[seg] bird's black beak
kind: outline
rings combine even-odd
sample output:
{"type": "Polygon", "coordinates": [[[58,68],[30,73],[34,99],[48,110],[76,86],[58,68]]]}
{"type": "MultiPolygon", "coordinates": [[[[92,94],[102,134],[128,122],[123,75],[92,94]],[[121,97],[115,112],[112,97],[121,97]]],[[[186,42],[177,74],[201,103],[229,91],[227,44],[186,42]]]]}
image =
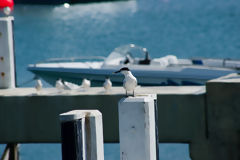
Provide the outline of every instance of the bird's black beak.
{"type": "Polygon", "coordinates": [[[112,73],[116,73],[115,74],[120,72],[120,70],[116,71],[112,73]]]}

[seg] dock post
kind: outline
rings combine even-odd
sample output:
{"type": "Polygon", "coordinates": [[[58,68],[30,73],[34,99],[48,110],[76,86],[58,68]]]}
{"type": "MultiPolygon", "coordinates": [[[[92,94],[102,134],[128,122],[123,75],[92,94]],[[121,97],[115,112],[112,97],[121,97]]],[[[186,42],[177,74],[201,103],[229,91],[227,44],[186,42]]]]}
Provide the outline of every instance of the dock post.
{"type": "Polygon", "coordinates": [[[8,143],[6,146],[4,151],[0,159],[3,160],[19,160],[19,152],[18,147],[19,147],[17,143],[8,143]]]}
{"type": "Polygon", "coordinates": [[[62,149],[62,160],[104,160],[103,136],[102,119],[102,114],[97,110],[75,110],[61,114],[60,115],[61,127],[62,149]]]}
{"type": "Polygon", "coordinates": [[[158,160],[158,155],[157,146],[158,144],[157,139],[155,117],[156,96],[149,95],[145,95],[147,96],[142,96],[122,98],[119,102],[118,106],[119,112],[119,125],[120,147],[120,160],[158,160]]]}
{"type": "Polygon", "coordinates": [[[13,26],[13,22],[14,18],[11,16],[7,16],[9,17],[0,17],[0,89],[9,88],[15,88],[15,66],[14,53],[13,26]]]}

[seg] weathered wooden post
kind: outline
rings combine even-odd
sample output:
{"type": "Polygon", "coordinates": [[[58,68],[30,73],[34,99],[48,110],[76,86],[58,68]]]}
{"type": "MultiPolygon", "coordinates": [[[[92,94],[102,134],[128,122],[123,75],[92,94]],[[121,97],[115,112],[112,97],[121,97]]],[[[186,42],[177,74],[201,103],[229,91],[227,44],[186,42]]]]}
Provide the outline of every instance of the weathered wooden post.
{"type": "Polygon", "coordinates": [[[0,17],[0,89],[7,88],[14,88],[15,86],[15,66],[14,53],[13,27],[13,22],[14,18],[12,16],[9,16],[5,17],[0,17]]]}
{"type": "MultiPolygon", "coordinates": [[[[15,67],[14,53],[13,26],[13,22],[14,18],[11,16],[7,16],[5,17],[0,17],[0,89],[11,88],[15,88],[15,67]]],[[[2,157],[2,159],[16,160],[19,159],[18,149],[18,145],[15,143],[9,143],[11,144],[7,144],[6,148],[2,157]]]]}
{"type": "Polygon", "coordinates": [[[19,145],[16,143],[8,143],[6,146],[4,151],[0,159],[3,160],[19,160],[19,149],[18,151],[19,145]]]}
{"type": "Polygon", "coordinates": [[[158,155],[157,146],[158,144],[157,139],[155,117],[155,104],[156,96],[149,95],[145,95],[147,96],[142,96],[122,98],[119,102],[118,106],[119,112],[119,125],[120,147],[120,160],[154,160],[158,159],[158,155]]]}
{"type": "Polygon", "coordinates": [[[62,147],[62,159],[65,160],[104,160],[103,137],[102,118],[102,114],[97,110],[75,110],[66,113],[60,114],[61,127],[62,147]]]}

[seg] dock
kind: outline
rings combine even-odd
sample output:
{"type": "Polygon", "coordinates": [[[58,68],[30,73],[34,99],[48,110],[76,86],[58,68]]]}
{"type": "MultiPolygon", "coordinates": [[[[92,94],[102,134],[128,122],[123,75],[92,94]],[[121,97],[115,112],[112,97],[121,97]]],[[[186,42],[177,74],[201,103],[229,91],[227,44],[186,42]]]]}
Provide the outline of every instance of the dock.
{"type": "MultiPolygon", "coordinates": [[[[98,110],[99,114],[102,118],[104,142],[119,142],[119,127],[118,108],[119,100],[126,96],[123,87],[113,87],[111,91],[105,92],[103,87],[92,87],[88,89],[68,90],[58,90],[55,88],[44,88],[37,92],[35,88],[15,88],[16,81],[15,76],[15,71],[12,27],[13,17],[0,18],[0,31],[3,43],[0,43],[0,64],[1,68],[0,83],[0,143],[5,143],[9,152],[8,160],[16,160],[18,156],[17,143],[61,143],[61,136],[59,115],[74,110],[98,110]]],[[[158,124],[154,131],[158,130],[158,139],[156,138],[158,142],[175,143],[189,143],[190,156],[192,160],[240,160],[240,154],[239,150],[240,142],[240,97],[240,75],[236,74],[231,74],[224,77],[208,81],[205,86],[181,86],[171,87],[167,86],[157,87],[137,87],[135,91],[136,96],[140,97],[150,93],[156,95],[151,103],[154,108],[154,117],[158,117],[156,124],[158,124]]],[[[142,113],[146,111],[142,109],[142,113]]],[[[126,114],[128,110],[124,110],[126,114]]]]}
{"type": "MultiPolygon", "coordinates": [[[[192,160],[205,159],[226,159],[231,155],[239,158],[240,155],[237,150],[240,142],[235,140],[239,138],[240,120],[239,116],[240,110],[239,106],[240,102],[239,96],[240,84],[239,75],[235,74],[229,76],[207,82],[206,86],[152,87],[139,87],[135,90],[137,95],[146,94],[157,94],[158,120],[158,130],[159,142],[176,143],[190,143],[190,152],[192,160]],[[221,151],[220,158],[218,153],[221,151]]],[[[59,114],[72,110],[81,109],[97,109],[103,114],[103,128],[104,142],[119,142],[118,115],[117,105],[119,100],[126,95],[122,87],[113,87],[109,93],[105,93],[102,87],[92,87],[87,90],[65,90],[60,92],[54,88],[45,88],[38,93],[34,88],[22,88],[0,89],[0,143],[60,143],[60,129],[59,114]]]]}
{"type": "MultiPolygon", "coordinates": [[[[105,142],[119,142],[118,135],[118,117],[117,104],[120,99],[125,96],[125,90],[121,87],[113,87],[109,93],[105,93],[103,87],[92,87],[86,90],[69,90],[59,91],[54,88],[45,88],[37,93],[35,88],[25,88],[3,89],[0,90],[0,101],[1,105],[0,110],[0,135],[0,143],[19,142],[19,143],[52,142],[60,142],[60,133],[59,114],[68,111],[78,109],[98,109],[103,114],[104,134],[104,138],[105,142]]],[[[185,103],[189,100],[194,99],[197,101],[201,101],[205,92],[205,86],[197,86],[193,87],[139,87],[135,90],[137,95],[152,93],[156,93],[158,96],[158,106],[164,106],[165,112],[172,112],[174,106],[182,101],[185,103]],[[172,97],[176,97],[178,101],[166,100],[172,97]]],[[[159,121],[162,125],[162,129],[166,129],[170,132],[163,133],[163,137],[171,137],[170,134],[175,135],[175,131],[174,126],[170,127],[168,123],[161,123],[169,121],[171,123],[176,120],[165,117],[163,117],[164,113],[160,111],[159,116],[159,121]]],[[[188,135],[183,135],[187,132],[183,130],[181,134],[179,133],[178,137],[171,140],[177,139],[182,142],[187,142],[191,139],[186,137],[193,132],[194,131],[188,131],[188,135]]],[[[186,128],[186,125],[192,125],[180,122],[176,119],[179,122],[178,127],[182,128],[186,128]]],[[[182,113],[172,113],[181,116],[182,113]]],[[[185,108],[187,111],[190,106],[186,106],[185,108]]]]}

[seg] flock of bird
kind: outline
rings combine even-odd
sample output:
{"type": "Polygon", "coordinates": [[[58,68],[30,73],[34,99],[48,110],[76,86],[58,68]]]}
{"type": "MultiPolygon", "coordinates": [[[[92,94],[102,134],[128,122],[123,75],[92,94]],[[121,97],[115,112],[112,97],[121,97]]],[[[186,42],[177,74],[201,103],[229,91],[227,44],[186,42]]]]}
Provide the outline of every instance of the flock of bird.
{"type": "MultiPolygon", "coordinates": [[[[134,77],[130,70],[126,67],[124,67],[119,70],[113,73],[122,73],[124,76],[125,77],[123,81],[123,88],[125,89],[126,93],[127,97],[128,96],[128,92],[132,92],[133,97],[134,95],[134,89],[135,89],[137,85],[137,81],[136,77],[134,77]]],[[[73,90],[81,88],[86,89],[91,87],[91,81],[87,79],[84,78],[80,87],[79,85],[69,82],[61,80],[63,79],[58,79],[55,84],[55,86],[59,91],[66,90],[73,90]]],[[[112,83],[110,79],[110,78],[106,77],[105,82],[104,81],[103,86],[106,92],[110,91],[112,87],[112,83]]],[[[43,85],[40,79],[36,78],[36,83],[35,87],[37,91],[40,91],[42,89],[43,85]]]]}

